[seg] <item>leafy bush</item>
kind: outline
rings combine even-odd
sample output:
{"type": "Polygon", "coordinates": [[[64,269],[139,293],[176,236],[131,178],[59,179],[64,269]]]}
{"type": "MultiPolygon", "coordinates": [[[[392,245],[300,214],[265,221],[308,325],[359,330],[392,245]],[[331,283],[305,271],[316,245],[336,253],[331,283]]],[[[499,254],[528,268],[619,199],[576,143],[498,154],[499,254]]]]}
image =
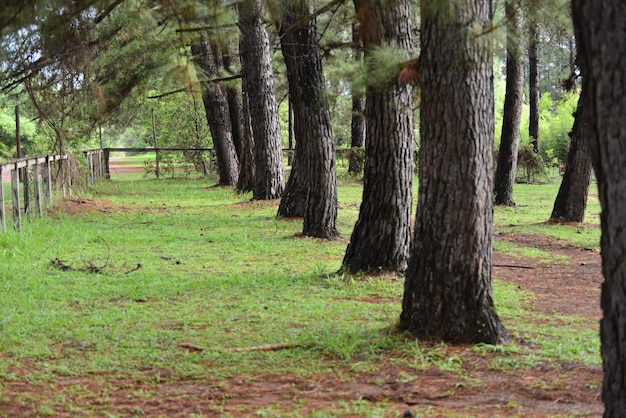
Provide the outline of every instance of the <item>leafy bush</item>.
{"type": "Polygon", "coordinates": [[[540,154],[546,164],[562,164],[566,162],[570,144],[570,140],[569,133],[572,128],[574,120],[574,113],[578,102],[579,92],[565,94],[555,102],[548,93],[542,95],[540,103],[540,154]]]}

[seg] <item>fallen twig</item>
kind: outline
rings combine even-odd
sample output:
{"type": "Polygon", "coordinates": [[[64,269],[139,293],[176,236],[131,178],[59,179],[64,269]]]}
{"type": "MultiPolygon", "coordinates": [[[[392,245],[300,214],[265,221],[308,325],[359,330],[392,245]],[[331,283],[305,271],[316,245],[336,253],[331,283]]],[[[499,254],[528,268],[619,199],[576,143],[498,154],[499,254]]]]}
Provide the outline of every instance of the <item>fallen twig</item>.
{"type": "Polygon", "coordinates": [[[135,271],[139,270],[142,266],[142,264],[140,263],[138,263],[135,268],[132,269],[125,272],[125,274],[128,274],[134,271],[135,271]]]}
{"type": "Polygon", "coordinates": [[[187,349],[191,351],[196,351],[200,352],[208,350],[207,349],[207,348],[191,343],[187,342],[183,342],[179,345],[183,348],[187,349]]]}
{"type": "Polygon", "coordinates": [[[512,265],[508,264],[493,264],[494,267],[514,268],[525,269],[535,269],[535,267],[529,266],[512,265]]]}
{"type": "MultiPolygon", "coordinates": [[[[273,351],[277,350],[293,348],[302,346],[298,343],[277,343],[275,344],[269,344],[247,347],[232,348],[224,349],[224,351],[231,352],[241,352],[264,351],[273,351]]],[[[209,350],[210,349],[202,346],[187,342],[180,343],[180,347],[191,351],[195,351],[200,352],[209,350]]]]}
{"type": "Polygon", "coordinates": [[[227,349],[228,352],[240,352],[261,351],[273,351],[277,350],[293,348],[302,346],[298,343],[278,343],[276,344],[268,344],[256,346],[249,347],[233,348],[227,349]]]}

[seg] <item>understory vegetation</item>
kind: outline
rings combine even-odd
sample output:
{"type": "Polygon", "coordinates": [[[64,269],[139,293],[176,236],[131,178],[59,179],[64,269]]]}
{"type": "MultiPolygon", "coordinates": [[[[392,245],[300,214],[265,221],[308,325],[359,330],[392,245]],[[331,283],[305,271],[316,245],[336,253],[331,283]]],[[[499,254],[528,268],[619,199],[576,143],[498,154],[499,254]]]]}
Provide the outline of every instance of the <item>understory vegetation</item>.
{"type": "MultiPolygon", "coordinates": [[[[466,384],[481,386],[480,378],[468,375],[463,357],[444,345],[425,344],[392,332],[401,310],[403,278],[391,276],[371,277],[337,274],[351,230],[357,218],[362,185],[348,176],[340,177],[338,227],[343,238],[330,242],[302,237],[300,222],[275,219],[278,202],[250,201],[250,196],[214,186],[215,179],[186,178],[146,180],[141,172],[113,177],[72,198],[71,207],[60,201],[47,217],[27,221],[21,234],[11,231],[0,235],[0,298],[4,301],[0,307],[0,408],[20,401],[34,415],[114,415],[114,403],[109,397],[121,380],[143,383],[154,389],[165,382],[200,381],[224,382],[236,377],[244,383],[272,375],[307,377],[328,373],[345,382],[357,379],[365,373],[374,373],[391,364],[407,366],[413,372],[405,378],[418,380],[420,371],[434,367],[454,373],[466,384]],[[2,392],[12,382],[24,380],[35,387],[55,387],[60,379],[76,379],[55,397],[26,393],[15,399],[2,392]],[[97,380],[101,389],[96,392],[79,381],[86,376],[97,380]]],[[[597,322],[581,317],[551,316],[535,309],[533,294],[501,281],[495,275],[495,305],[514,341],[509,346],[470,346],[472,353],[489,357],[493,370],[519,370],[539,367],[558,368],[565,364],[601,365],[597,322]]],[[[515,186],[517,208],[495,208],[496,235],[514,233],[551,236],[577,246],[599,248],[598,199],[590,198],[586,227],[545,224],[559,184],[552,184],[515,186]]],[[[356,402],[336,405],[314,416],[398,416],[393,403],[356,402]]],[[[496,240],[496,251],[542,258],[548,263],[564,262],[548,253],[496,240]]],[[[264,416],[291,416],[306,405],[288,402],[245,412],[264,416]]],[[[147,399],[155,395],[143,391],[132,396],[147,399]]],[[[212,411],[219,411],[224,400],[215,399],[212,411]]],[[[418,413],[438,414],[418,407],[418,413]]]]}

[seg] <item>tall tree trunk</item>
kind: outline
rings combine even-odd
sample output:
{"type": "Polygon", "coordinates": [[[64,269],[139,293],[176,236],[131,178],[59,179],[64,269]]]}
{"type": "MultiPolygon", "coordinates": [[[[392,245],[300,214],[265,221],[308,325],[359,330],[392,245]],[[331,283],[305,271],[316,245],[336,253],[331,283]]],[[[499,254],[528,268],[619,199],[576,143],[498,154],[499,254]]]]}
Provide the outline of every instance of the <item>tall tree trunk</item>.
{"type": "Polygon", "coordinates": [[[581,94],[575,115],[574,125],[570,134],[571,140],[566,169],[554,205],[551,216],[551,220],[555,221],[574,222],[583,222],[591,179],[592,169],[591,159],[589,155],[586,135],[588,131],[586,124],[586,116],[585,106],[582,102],[584,94],[581,94]]]}
{"type": "Polygon", "coordinates": [[[235,151],[241,163],[241,158],[243,143],[243,116],[242,101],[238,91],[234,86],[225,86],[225,93],[226,93],[232,130],[233,143],[235,148],[235,151]]]}
{"type": "Polygon", "coordinates": [[[520,0],[510,0],[505,2],[505,9],[507,21],[507,50],[506,73],[506,89],[501,137],[494,183],[494,204],[499,205],[514,206],[513,189],[517,168],[518,148],[523,100],[524,78],[524,66],[522,52],[520,45],[520,36],[522,27],[521,4],[520,0]]]}
{"type": "Polygon", "coordinates": [[[240,173],[237,186],[237,190],[242,191],[254,191],[255,181],[254,137],[252,131],[251,120],[247,90],[250,88],[246,86],[246,80],[242,78],[242,140],[241,149],[239,154],[240,166],[240,173]]]}
{"type": "MultiPolygon", "coordinates": [[[[226,95],[229,108],[229,114],[231,122],[233,142],[235,147],[236,153],[239,158],[241,165],[241,158],[243,139],[243,117],[242,100],[239,89],[232,85],[226,84],[224,88],[226,95]]],[[[223,55],[223,65],[224,69],[232,74],[231,68],[232,62],[232,53],[229,46],[228,48],[224,48],[222,55],[223,55]]]]}
{"type": "MultiPolygon", "coordinates": [[[[307,157],[298,157],[305,152],[304,147],[305,144],[299,139],[306,133],[302,132],[297,132],[297,128],[305,128],[305,126],[295,120],[294,97],[295,91],[289,86],[289,145],[291,149],[293,143],[292,141],[294,136],[296,140],[293,154],[290,161],[291,169],[285,190],[280,203],[277,215],[279,217],[291,218],[296,217],[304,217],[306,209],[308,174],[306,165],[307,157]]],[[[289,46],[287,44],[283,49],[283,55],[285,55],[284,48],[289,46]]],[[[281,25],[288,26],[284,21],[281,25]]]]}
{"type": "Polygon", "coordinates": [[[280,198],[284,190],[284,173],[282,153],[282,143],[278,118],[278,112],[269,37],[264,25],[264,8],[262,0],[247,0],[239,3],[239,25],[242,36],[240,43],[240,51],[242,63],[242,75],[246,80],[248,100],[254,141],[255,169],[253,199],[267,200],[280,198]]]}
{"type": "MultiPolygon", "coordinates": [[[[359,150],[365,146],[365,131],[364,108],[365,100],[363,96],[354,86],[351,90],[352,102],[351,129],[351,155],[349,161],[348,173],[353,174],[360,174],[363,170],[363,159],[359,150]]],[[[363,44],[358,27],[353,23],[352,32],[352,37],[355,61],[362,61],[363,57],[363,44]]]]}
{"type": "Polygon", "coordinates": [[[283,4],[283,17],[279,31],[281,35],[281,46],[287,69],[290,97],[293,104],[295,124],[296,150],[296,159],[305,173],[306,204],[304,214],[303,235],[333,240],[339,235],[335,225],[337,213],[337,191],[335,157],[329,108],[325,93],[325,86],[316,25],[314,21],[307,22],[294,29],[293,26],[311,13],[309,1],[303,0],[286,0],[283,4]]]}
{"type": "MultiPolygon", "coordinates": [[[[385,272],[404,272],[407,266],[410,246],[413,164],[414,118],[412,108],[413,89],[408,85],[393,84],[385,86],[368,86],[366,93],[366,140],[363,197],[358,218],[343,260],[342,267],[354,273],[361,271],[375,274],[385,272]]],[[[407,0],[388,1],[384,0],[355,0],[356,14],[360,17],[366,57],[375,48],[385,45],[392,45],[403,51],[407,59],[410,55],[413,47],[411,31],[411,2],[407,0]]]]}
{"type": "Polygon", "coordinates": [[[306,160],[298,157],[303,153],[304,144],[299,141],[296,141],[293,155],[291,163],[291,169],[287,183],[279,205],[277,216],[286,218],[303,217],[306,209],[307,189],[306,190],[307,176],[306,160]]]}
{"type": "Polygon", "coordinates": [[[626,320],[626,264],[623,259],[626,252],[626,217],[623,212],[626,205],[626,120],[626,54],[619,53],[626,50],[626,10],[622,0],[574,0],[572,4],[574,25],[577,40],[579,64],[581,70],[584,112],[588,117],[588,144],[598,184],[599,197],[602,209],[601,216],[601,244],[602,268],[605,281],[602,286],[601,305],[603,312],[600,329],[604,377],[602,395],[605,406],[604,417],[624,417],[626,409],[626,320]]]}
{"type": "Polygon", "coordinates": [[[447,0],[434,6],[429,2],[421,2],[422,35],[421,74],[422,80],[421,137],[418,205],[411,259],[406,278],[400,326],[421,340],[441,340],[457,343],[500,343],[508,338],[495,310],[492,297],[493,185],[492,147],[494,134],[492,41],[491,36],[491,0],[447,0]]]}
{"type": "Polygon", "coordinates": [[[529,123],[529,135],[534,152],[538,153],[540,149],[539,128],[539,91],[538,84],[539,80],[538,67],[538,47],[539,27],[537,23],[533,21],[529,26],[528,56],[529,64],[529,106],[530,110],[529,123]]]}
{"type": "MultiPolygon", "coordinates": [[[[203,100],[206,114],[216,154],[219,176],[219,185],[236,186],[239,172],[238,161],[232,135],[232,128],[227,98],[224,88],[219,85],[203,82],[203,100]]],[[[221,64],[221,51],[212,46],[206,34],[202,34],[199,41],[191,44],[191,50],[196,62],[206,75],[210,78],[216,77],[218,68],[221,64]]]]}

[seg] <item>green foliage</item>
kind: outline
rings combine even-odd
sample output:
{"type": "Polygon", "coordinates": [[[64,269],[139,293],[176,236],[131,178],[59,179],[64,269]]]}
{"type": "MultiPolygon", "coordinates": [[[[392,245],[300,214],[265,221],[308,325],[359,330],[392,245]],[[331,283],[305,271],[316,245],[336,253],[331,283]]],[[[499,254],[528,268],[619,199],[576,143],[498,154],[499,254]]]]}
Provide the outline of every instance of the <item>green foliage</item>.
{"type": "Polygon", "coordinates": [[[542,95],[540,102],[540,139],[541,145],[540,149],[543,159],[546,164],[554,164],[555,160],[559,164],[563,164],[566,162],[570,144],[570,139],[569,134],[572,130],[574,119],[574,115],[578,100],[579,92],[563,95],[557,102],[553,101],[550,95],[546,93],[542,95]]]}
{"type": "MultiPolygon", "coordinates": [[[[16,157],[16,130],[15,101],[5,97],[0,96],[0,159],[10,159],[16,157]]],[[[22,148],[24,155],[35,155],[44,153],[48,151],[47,144],[47,139],[37,123],[32,120],[28,107],[20,103],[20,133],[22,148]]]]}
{"type": "Polygon", "coordinates": [[[405,50],[388,46],[374,47],[365,60],[368,69],[366,82],[368,86],[376,87],[387,86],[395,82],[401,69],[407,59],[405,50]]]}

